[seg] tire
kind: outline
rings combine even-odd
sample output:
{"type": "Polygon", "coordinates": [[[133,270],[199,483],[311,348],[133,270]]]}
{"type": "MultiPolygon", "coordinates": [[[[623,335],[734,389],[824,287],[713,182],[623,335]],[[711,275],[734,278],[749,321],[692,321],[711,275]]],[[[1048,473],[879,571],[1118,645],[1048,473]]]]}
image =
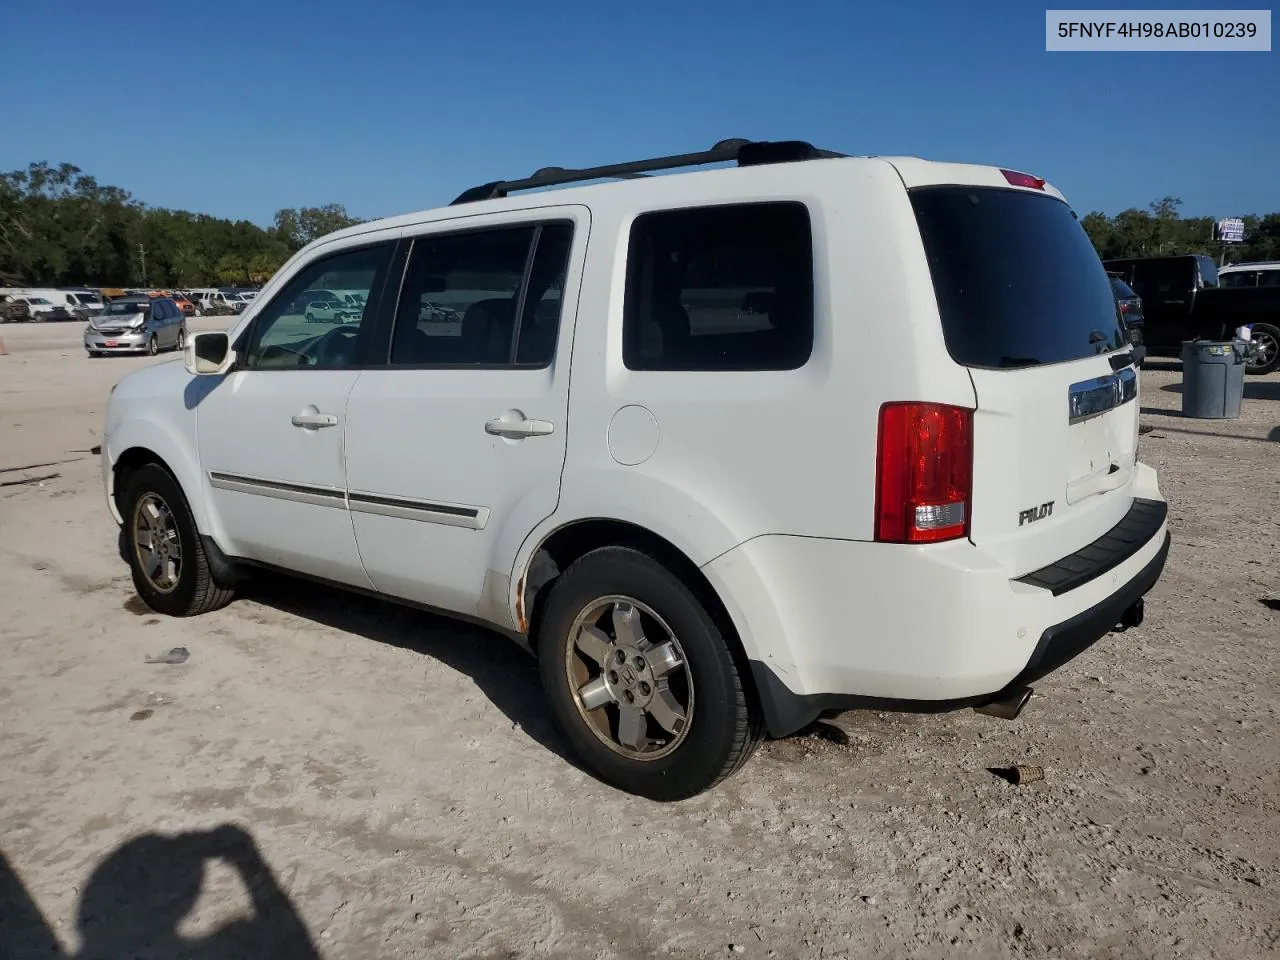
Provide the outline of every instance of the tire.
{"type": "Polygon", "coordinates": [[[187,333],[184,325],[180,330],[176,343],[175,350],[180,352],[184,350],[186,341],[187,333]]]}
{"type": "MultiPolygon", "coordinates": [[[[221,586],[214,580],[187,501],[177,483],[166,470],[155,464],[146,464],[129,477],[123,494],[124,542],[135,588],[140,598],[153,610],[173,617],[184,617],[206,613],[226,605],[234,596],[234,588],[221,586]],[[178,552],[177,562],[168,568],[175,576],[173,585],[159,584],[143,567],[142,555],[148,551],[139,549],[138,512],[158,505],[167,511],[170,522],[163,523],[163,529],[171,532],[164,539],[168,557],[172,557],[172,545],[176,541],[178,552]]],[[[153,519],[150,526],[158,530],[162,527],[153,519]]]]}
{"type": "Polygon", "coordinates": [[[308,323],[315,323],[316,319],[312,312],[308,311],[304,314],[305,320],[308,323]]]}
{"type": "Polygon", "coordinates": [[[712,615],[682,581],[653,556],[627,547],[603,547],[581,557],[553,585],[537,637],[541,677],[558,725],[586,767],[602,780],[629,793],[661,801],[679,801],[708,790],[743,766],[761,739],[760,715],[750,700],[727,641],[712,615]],[[591,634],[614,645],[595,648],[597,659],[586,656],[575,639],[584,620],[599,624],[591,634]],[[629,656],[641,646],[618,650],[617,637],[636,639],[625,627],[639,623],[651,660],[629,656]],[[628,727],[641,735],[624,737],[622,711],[638,712],[632,697],[646,697],[654,713],[640,712],[639,726],[628,727]],[[608,696],[598,707],[584,707],[580,692],[592,687],[591,696],[608,696]],[[608,692],[604,692],[606,673],[614,680],[608,692]],[[678,648],[679,657],[658,655],[678,648]],[[632,664],[648,663],[649,669],[631,669],[632,664]],[[626,657],[620,667],[613,658],[622,653],[626,657]],[[602,662],[618,667],[611,672],[602,662]],[[597,620],[593,611],[605,610],[597,620]]]}
{"type": "Polygon", "coordinates": [[[1256,323],[1252,325],[1251,338],[1255,345],[1257,352],[1246,368],[1246,373],[1254,375],[1264,375],[1275,371],[1280,364],[1280,326],[1264,323],[1256,323]]]}
{"type": "Polygon", "coordinates": [[[88,356],[91,358],[101,358],[103,354],[99,351],[88,351],[88,356]]]}
{"type": "Polygon", "coordinates": [[[148,342],[147,352],[151,356],[157,356],[159,351],[158,339],[156,335],[152,334],[148,342]]]}

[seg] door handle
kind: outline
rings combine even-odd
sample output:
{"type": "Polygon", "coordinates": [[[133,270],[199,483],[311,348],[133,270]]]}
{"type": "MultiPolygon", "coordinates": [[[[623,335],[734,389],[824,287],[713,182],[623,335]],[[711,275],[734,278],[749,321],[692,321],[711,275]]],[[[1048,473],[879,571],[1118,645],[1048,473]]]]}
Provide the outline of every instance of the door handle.
{"type": "Polygon", "coordinates": [[[338,419],[336,415],[320,413],[295,414],[291,419],[291,423],[296,427],[315,429],[337,425],[338,419]]]}
{"type": "Polygon", "coordinates": [[[485,425],[485,431],[490,434],[510,438],[520,438],[550,435],[554,430],[554,425],[548,421],[532,419],[508,420],[499,418],[487,421],[485,425]]]}

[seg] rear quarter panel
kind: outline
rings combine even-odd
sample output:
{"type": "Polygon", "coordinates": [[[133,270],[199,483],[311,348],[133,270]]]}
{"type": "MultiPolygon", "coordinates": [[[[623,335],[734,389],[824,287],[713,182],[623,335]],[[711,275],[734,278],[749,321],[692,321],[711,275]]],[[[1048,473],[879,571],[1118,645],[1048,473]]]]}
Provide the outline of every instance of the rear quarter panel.
{"type": "Polygon", "coordinates": [[[844,159],[682,176],[660,203],[625,184],[613,189],[618,202],[592,208],[593,227],[574,343],[568,451],[559,509],[531,540],[560,524],[612,510],[665,518],[692,559],[701,564],[755,536],[778,534],[863,540],[872,538],[878,410],[883,401],[923,399],[972,406],[975,398],[968,375],[947,356],[923,250],[903,183],[891,163],[869,159],[844,159]],[[811,360],[801,370],[736,372],[632,371],[621,361],[624,291],[630,228],[637,215],[650,210],[767,200],[797,200],[808,206],[814,240],[815,340],[811,360]],[[623,466],[610,453],[614,417],[627,406],[644,406],[656,423],[654,453],[641,463],[623,466]],[[612,492],[607,486],[610,475],[620,478],[612,492]]]}

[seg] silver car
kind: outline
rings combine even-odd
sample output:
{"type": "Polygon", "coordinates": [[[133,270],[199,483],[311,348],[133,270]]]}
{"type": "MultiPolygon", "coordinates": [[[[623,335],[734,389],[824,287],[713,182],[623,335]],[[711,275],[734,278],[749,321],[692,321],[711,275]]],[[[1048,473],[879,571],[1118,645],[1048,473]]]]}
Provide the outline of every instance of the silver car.
{"type": "Polygon", "coordinates": [[[130,353],[143,352],[155,355],[163,349],[183,349],[186,337],[185,318],[181,310],[172,299],[133,296],[113,300],[106,304],[101,313],[91,319],[84,332],[84,345],[90,357],[95,357],[110,353],[130,353]]]}

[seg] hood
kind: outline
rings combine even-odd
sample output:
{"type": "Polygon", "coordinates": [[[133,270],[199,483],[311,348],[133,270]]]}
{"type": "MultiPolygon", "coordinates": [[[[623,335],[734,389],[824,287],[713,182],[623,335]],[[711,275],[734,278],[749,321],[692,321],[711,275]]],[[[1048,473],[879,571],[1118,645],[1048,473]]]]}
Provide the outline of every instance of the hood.
{"type": "Polygon", "coordinates": [[[95,314],[90,319],[90,324],[97,328],[127,326],[135,321],[140,317],[144,315],[145,311],[141,309],[135,312],[127,314],[95,314]]]}

